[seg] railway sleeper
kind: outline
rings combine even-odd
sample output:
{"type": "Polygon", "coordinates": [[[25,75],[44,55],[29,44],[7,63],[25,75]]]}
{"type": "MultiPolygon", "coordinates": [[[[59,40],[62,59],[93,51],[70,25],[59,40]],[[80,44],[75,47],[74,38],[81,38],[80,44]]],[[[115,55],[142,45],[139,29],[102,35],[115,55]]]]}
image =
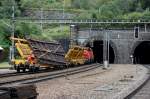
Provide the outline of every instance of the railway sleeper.
{"type": "Polygon", "coordinates": [[[30,65],[29,67],[29,71],[35,73],[33,72],[38,72],[40,68],[39,67],[34,65],[30,65]]]}
{"type": "Polygon", "coordinates": [[[1,92],[0,93],[0,99],[37,99],[38,94],[36,90],[36,86],[33,84],[21,84],[17,85],[13,85],[5,86],[0,87],[1,92]]]}
{"type": "Polygon", "coordinates": [[[11,99],[11,98],[8,91],[2,90],[0,90],[0,99],[11,99]]]}
{"type": "Polygon", "coordinates": [[[31,72],[35,72],[39,71],[39,66],[33,65],[23,64],[19,64],[14,66],[15,67],[15,71],[16,69],[19,74],[21,71],[24,72],[28,71],[31,72]]]}
{"type": "Polygon", "coordinates": [[[22,72],[26,72],[26,69],[29,68],[25,65],[23,64],[19,64],[15,66],[15,68],[19,74],[20,73],[22,69],[22,72]]]}

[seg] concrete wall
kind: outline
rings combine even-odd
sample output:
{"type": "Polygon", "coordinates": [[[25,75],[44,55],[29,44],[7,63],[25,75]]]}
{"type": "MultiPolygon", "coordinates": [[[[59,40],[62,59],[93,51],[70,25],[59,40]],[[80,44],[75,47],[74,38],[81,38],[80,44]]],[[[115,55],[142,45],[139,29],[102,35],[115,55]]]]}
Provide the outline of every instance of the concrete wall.
{"type": "Polygon", "coordinates": [[[84,43],[85,45],[88,41],[89,43],[90,41],[91,47],[94,40],[104,40],[105,38],[105,34],[108,33],[110,42],[110,45],[113,47],[115,55],[115,63],[125,64],[132,63],[130,56],[131,55],[133,54],[135,49],[141,42],[145,41],[150,40],[150,33],[149,31],[145,32],[146,31],[140,31],[139,33],[139,37],[137,38],[135,38],[134,34],[134,30],[110,30],[105,31],[99,30],[100,31],[96,30],[86,30],[82,31],[79,31],[79,39],[82,38],[82,39],[85,38],[84,43]]]}

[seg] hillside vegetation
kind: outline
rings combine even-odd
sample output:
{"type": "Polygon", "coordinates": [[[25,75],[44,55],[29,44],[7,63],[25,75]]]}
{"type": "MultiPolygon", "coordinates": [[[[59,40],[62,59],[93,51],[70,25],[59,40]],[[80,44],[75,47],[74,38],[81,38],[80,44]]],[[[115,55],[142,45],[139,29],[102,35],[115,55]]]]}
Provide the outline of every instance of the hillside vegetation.
{"type": "MultiPolygon", "coordinates": [[[[17,17],[22,16],[22,12],[26,9],[42,8],[47,10],[50,9],[64,9],[65,12],[70,13],[75,13],[77,19],[87,19],[91,18],[96,19],[145,19],[149,20],[150,18],[150,0],[1,0],[0,3],[0,46],[1,46],[8,49],[10,42],[9,38],[12,30],[11,23],[10,19],[12,15],[12,5],[15,5],[15,16],[17,17]]],[[[36,24],[16,23],[15,26],[15,36],[23,38],[26,35],[39,39],[46,39],[50,40],[54,39],[67,37],[69,33],[69,27],[65,26],[57,26],[59,25],[49,26],[47,25],[43,27],[43,30],[41,30],[40,26],[36,24]]]]}
{"type": "Polygon", "coordinates": [[[150,11],[149,13],[150,5],[150,0],[15,0],[18,1],[19,7],[20,5],[22,9],[27,8],[41,8],[41,7],[45,9],[57,8],[60,9],[64,8],[67,12],[68,9],[72,9],[72,11],[75,11],[80,13],[78,17],[81,18],[94,18],[98,19],[105,18],[103,19],[112,18],[121,18],[126,19],[137,18],[135,19],[140,18],[149,19],[150,17],[150,11]]]}

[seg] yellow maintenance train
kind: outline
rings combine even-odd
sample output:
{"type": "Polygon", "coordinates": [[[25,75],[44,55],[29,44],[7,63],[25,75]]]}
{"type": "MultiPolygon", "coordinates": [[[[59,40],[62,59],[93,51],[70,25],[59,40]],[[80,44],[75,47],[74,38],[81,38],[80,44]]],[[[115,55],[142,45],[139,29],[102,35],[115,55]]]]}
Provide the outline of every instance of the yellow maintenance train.
{"type": "MultiPolygon", "coordinates": [[[[10,60],[11,65],[13,65],[14,69],[18,71],[17,72],[23,71],[23,72],[27,71],[31,71],[33,72],[37,71],[41,68],[63,68],[74,65],[82,65],[86,63],[92,62],[93,58],[93,53],[91,49],[87,47],[75,46],[69,49],[67,53],[66,54],[64,50],[60,43],[54,42],[48,42],[36,40],[30,39],[10,38],[12,39],[10,40],[14,40],[15,44],[15,50],[16,48],[15,54],[15,58],[10,60]]],[[[10,54],[12,54],[11,52],[10,54]]]]}

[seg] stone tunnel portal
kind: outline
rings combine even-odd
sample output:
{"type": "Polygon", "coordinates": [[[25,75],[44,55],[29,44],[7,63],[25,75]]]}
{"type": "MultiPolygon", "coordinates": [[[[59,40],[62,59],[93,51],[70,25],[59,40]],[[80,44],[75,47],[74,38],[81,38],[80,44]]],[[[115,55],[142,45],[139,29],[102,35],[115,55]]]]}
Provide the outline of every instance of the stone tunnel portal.
{"type": "MultiPolygon", "coordinates": [[[[103,41],[101,40],[95,40],[93,43],[93,51],[94,57],[94,61],[99,63],[103,63],[103,41]]],[[[109,63],[114,63],[115,57],[114,51],[111,45],[109,43],[109,63]]]]}
{"type": "Polygon", "coordinates": [[[134,64],[150,64],[150,41],[145,41],[141,43],[140,43],[135,49],[133,56],[134,60],[134,64]]]}

